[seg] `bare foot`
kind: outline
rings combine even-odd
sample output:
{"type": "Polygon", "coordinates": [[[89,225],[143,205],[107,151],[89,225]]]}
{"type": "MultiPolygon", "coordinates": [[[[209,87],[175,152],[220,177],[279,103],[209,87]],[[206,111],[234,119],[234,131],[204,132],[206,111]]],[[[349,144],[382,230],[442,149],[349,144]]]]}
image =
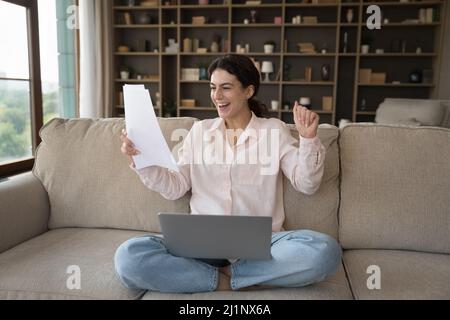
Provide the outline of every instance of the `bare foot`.
{"type": "Polygon", "coordinates": [[[230,281],[231,283],[230,277],[226,274],[219,271],[219,278],[218,285],[216,289],[216,291],[224,291],[231,290],[231,286],[230,281]]]}
{"type": "Polygon", "coordinates": [[[220,267],[219,270],[219,272],[226,274],[227,276],[231,278],[231,268],[229,264],[228,266],[224,267],[220,267]]]}

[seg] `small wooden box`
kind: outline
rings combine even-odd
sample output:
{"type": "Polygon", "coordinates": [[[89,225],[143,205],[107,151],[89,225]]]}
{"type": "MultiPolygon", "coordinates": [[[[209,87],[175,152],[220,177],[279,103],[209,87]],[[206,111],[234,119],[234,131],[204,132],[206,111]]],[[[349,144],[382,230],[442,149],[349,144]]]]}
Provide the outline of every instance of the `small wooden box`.
{"type": "Polygon", "coordinates": [[[308,24],[317,24],[318,22],[318,20],[316,16],[304,16],[303,19],[303,23],[308,24]]]}
{"type": "Polygon", "coordinates": [[[371,83],[378,84],[382,84],[386,83],[386,73],[372,73],[371,76],[371,83]]]}
{"type": "Polygon", "coordinates": [[[371,82],[372,69],[360,69],[359,72],[359,83],[367,84],[371,82]]]}
{"type": "Polygon", "coordinates": [[[194,107],[196,106],[196,102],[195,99],[181,99],[181,107],[194,107]]]}
{"type": "Polygon", "coordinates": [[[198,25],[202,25],[206,23],[207,21],[206,17],[204,16],[193,16],[192,19],[192,24],[198,25]]]}
{"type": "Polygon", "coordinates": [[[322,97],[322,109],[325,111],[332,111],[333,105],[333,97],[331,96],[326,96],[322,97]]]}

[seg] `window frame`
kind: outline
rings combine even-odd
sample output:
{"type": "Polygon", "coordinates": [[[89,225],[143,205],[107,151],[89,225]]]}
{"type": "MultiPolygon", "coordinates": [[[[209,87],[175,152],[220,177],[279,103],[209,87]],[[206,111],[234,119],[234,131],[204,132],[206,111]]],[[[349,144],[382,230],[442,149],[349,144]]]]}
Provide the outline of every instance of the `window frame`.
{"type": "MultiPolygon", "coordinates": [[[[39,36],[38,7],[37,0],[2,0],[12,4],[20,6],[26,9],[28,43],[29,69],[30,73],[29,77],[30,89],[30,112],[32,151],[33,156],[28,158],[21,159],[13,161],[0,165],[0,177],[8,176],[31,170],[34,164],[36,148],[41,141],[39,132],[43,125],[43,116],[42,93],[40,59],[39,36]]],[[[3,79],[8,81],[8,78],[3,79]]]]}

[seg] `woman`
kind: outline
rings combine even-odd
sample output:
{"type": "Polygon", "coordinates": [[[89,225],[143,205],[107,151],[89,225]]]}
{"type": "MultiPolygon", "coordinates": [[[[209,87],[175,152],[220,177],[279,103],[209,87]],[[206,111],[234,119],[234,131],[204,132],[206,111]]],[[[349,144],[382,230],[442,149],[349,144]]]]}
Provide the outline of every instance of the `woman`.
{"type": "MultiPolygon", "coordinates": [[[[137,170],[131,165],[145,185],[168,199],[178,199],[191,189],[192,195],[190,202],[192,214],[212,214],[265,215],[273,217],[271,260],[238,260],[231,263],[226,260],[211,261],[173,256],[167,250],[162,239],[151,236],[140,237],[128,240],[119,247],[115,256],[116,271],[124,286],[164,292],[204,292],[218,290],[271,287],[298,287],[321,281],[336,271],[340,264],[341,250],[334,238],[311,230],[282,231],[284,219],[282,172],[288,177],[296,190],[311,195],[319,188],[323,173],[325,150],[317,136],[319,115],[295,103],[294,110],[294,121],[300,135],[299,148],[287,127],[280,119],[261,119],[266,107],[255,99],[260,85],[260,74],[250,59],[240,55],[228,55],[215,60],[209,67],[211,97],[220,117],[196,122],[184,140],[179,153],[179,172],[153,166],[137,170]],[[272,144],[269,169],[264,171],[261,163],[240,163],[235,160],[259,148],[269,138],[272,144]],[[224,157],[215,157],[216,162],[206,164],[193,161],[202,144],[216,151],[221,144],[211,145],[221,139],[225,142],[223,147],[232,162],[222,161],[224,157]],[[205,135],[214,135],[215,139],[205,138],[205,135]],[[197,136],[203,137],[198,144],[197,136]]],[[[121,152],[131,157],[139,153],[123,131],[121,152]]]]}

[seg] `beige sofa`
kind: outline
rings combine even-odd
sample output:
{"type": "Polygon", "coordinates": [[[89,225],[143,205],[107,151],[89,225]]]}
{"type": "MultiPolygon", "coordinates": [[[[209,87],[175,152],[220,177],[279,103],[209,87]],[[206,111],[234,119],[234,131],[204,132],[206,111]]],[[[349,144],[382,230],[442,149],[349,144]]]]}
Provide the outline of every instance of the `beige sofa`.
{"type": "MultiPolygon", "coordinates": [[[[313,229],[338,238],[344,250],[342,267],[335,275],[321,283],[301,288],[191,294],[165,294],[125,289],[114,273],[113,256],[116,248],[128,238],[159,231],[156,213],[160,211],[185,212],[189,210],[189,194],[177,201],[169,201],[145,188],[128,165],[128,160],[120,152],[119,134],[124,125],[123,119],[90,120],[86,119],[63,120],[55,118],[41,130],[42,143],[39,148],[33,173],[26,173],[0,181],[0,299],[432,299],[450,299],[450,130],[441,128],[415,128],[368,124],[350,124],[340,131],[334,126],[321,125],[319,135],[327,150],[326,166],[322,185],[316,194],[308,196],[295,192],[286,178],[284,196],[286,215],[285,229],[313,229]]],[[[190,128],[195,120],[191,118],[160,119],[161,126],[171,148],[178,142],[169,139],[174,128],[190,128]]]]}

